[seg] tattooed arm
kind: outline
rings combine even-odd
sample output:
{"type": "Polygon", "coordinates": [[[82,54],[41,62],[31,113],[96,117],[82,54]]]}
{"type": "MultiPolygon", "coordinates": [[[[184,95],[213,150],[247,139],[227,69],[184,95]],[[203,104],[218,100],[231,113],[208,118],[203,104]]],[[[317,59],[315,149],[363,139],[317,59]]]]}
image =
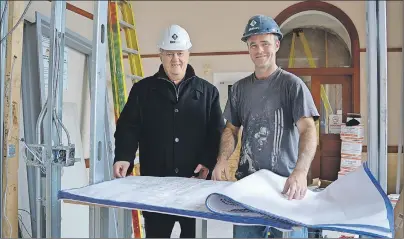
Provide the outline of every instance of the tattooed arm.
{"type": "Polygon", "coordinates": [[[233,153],[237,145],[239,128],[240,128],[242,124],[241,121],[238,108],[239,108],[239,104],[238,83],[235,83],[231,88],[229,94],[224,113],[224,118],[227,119],[226,126],[221,136],[220,145],[217,161],[216,165],[212,173],[212,180],[230,180],[230,175],[229,171],[228,160],[233,153]]]}
{"type": "Polygon", "coordinates": [[[238,137],[239,127],[237,127],[233,125],[229,122],[226,123],[226,128],[225,128],[221,137],[220,147],[218,156],[217,163],[212,173],[212,180],[221,180],[223,179],[222,174],[224,174],[225,180],[230,180],[230,176],[228,164],[228,158],[232,155],[234,151],[238,141],[238,137]]]}
{"type": "Polygon", "coordinates": [[[226,123],[226,128],[225,128],[221,137],[219,153],[218,157],[218,161],[225,160],[227,160],[233,153],[238,142],[238,137],[239,127],[237,127],[233,125],[229,122],[226,123]]]}

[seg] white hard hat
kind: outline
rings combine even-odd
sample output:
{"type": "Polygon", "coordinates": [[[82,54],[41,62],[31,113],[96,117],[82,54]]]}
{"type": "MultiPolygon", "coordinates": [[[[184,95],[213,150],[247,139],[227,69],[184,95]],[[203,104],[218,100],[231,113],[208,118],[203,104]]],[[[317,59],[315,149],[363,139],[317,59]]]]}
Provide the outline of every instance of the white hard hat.
{"type": "Polygon", "coordinates": [[[186,30],[178,25],[171,25],[163,31],[162,37],[159,44],[158,43],[158,48],[160,48],[164,50],[188,50],[192,46],[189,35],[186,30]]]}

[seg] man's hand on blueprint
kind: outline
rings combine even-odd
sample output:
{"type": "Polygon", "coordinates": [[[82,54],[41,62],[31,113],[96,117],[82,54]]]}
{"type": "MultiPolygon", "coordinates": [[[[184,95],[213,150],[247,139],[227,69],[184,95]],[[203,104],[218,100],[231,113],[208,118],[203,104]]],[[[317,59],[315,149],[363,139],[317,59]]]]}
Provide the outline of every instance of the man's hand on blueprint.
{"type": "MultiPolygon", "coordinates": [[[[202,165],[203,164],[197,164],[199,165],[195,168],[194,173],[199,175],[196,178],[202,179],[206,179],[209,173],[209,169],[202,165]]],[[[194,176],[191,178],[195,178],[196,177],[194,176]]]]}
{"type": "Polygon", "coordinates": [[[130,165],[130,163],[126,161],[118,161],[113,165],[114,177],[119,178],[125,177],[127,173],[127,171],[130,165]]]}
{"type": "Polygon", "coordinates": [[[212,180],[221,181],[223,180],[228,181],[230,180],[230,176],[228,163],[227,160],[219,160],[216,165],[212,173],[212,180]],[[224,175],[224,180],[223,178],[224,175]]]}
{"type": "Polygon", "coordinates": [[[298,200],[303,199],[307,191],[307,177],[306,179],[307,174],[304,171],[294,170],[287,180],[284,186],[283,194],[287,195],[287,196],[289,200],[293,199],[297,199],[298,200]]]}

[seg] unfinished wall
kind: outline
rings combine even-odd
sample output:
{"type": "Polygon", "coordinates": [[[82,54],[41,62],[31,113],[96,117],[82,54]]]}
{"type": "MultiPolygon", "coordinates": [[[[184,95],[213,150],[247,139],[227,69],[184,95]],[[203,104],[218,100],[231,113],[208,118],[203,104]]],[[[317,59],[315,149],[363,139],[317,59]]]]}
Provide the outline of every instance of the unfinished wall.
{"type": "MultiPolygon", "coordinates": [[[[67,49],[68,58],[68,69],[66,69],[68,76],[66,89],[64,90],[63,105],[64,109],[63,113],[63,122],[69,131],[72,143],[76,144],[76,157],[81,159],[81,163],[76,163],[74,167],[64,168],[62,171],[62,177],[61,184],[62,189],[76,187],[84,186],[88,184],[88,177],[85,166],[83,152],[83,146],[88,144],[81,144],[82,132],[80,131],[81,121],[81,113],[85,105],[83,101],[88,98],[88,94],[83,94],[85,87],[84,74],[86,66],[85,63],[85,56],[81,53],[69,48],[67,49]]],[[[61,214],[61,233],[62,237],[73,238],[86,238],[89,234],[89,211],[88,207],[84,206],[62,203],[61,214]],[[71,225],[75,225],[75,230],[71,230],[71,225]]],[[[68,10],[66,13],[66,27],[71,30],[90,40],[92,35],[92,21],[68,10]]],[[[26,15],[25,20],[35,22],[35,12],[39,12],[42,15],[50,19],[51,17],[51,2],[45,1],[33,1],[26,15]]],[[[73,4],[88,11],[92,12],[93,6],[93,2],[89,1],[69,1],[73,4]]],[[[27,186],[25,182],[21,182],[27,178],[20,174],[19,180],[21,180],[19,185],[25,188],[18,188],[24,192],[27,192],[27,186]]],[[[29,218],[27,213],[21,213],[22,219],[25,224],[29,225],[29,218]]],[[[23,202],[20,202],[20,208],[29,209],[26,205],[27,199],[23,202]]],[[[64,139],[66,134],[63,134],[64,139]]]]}

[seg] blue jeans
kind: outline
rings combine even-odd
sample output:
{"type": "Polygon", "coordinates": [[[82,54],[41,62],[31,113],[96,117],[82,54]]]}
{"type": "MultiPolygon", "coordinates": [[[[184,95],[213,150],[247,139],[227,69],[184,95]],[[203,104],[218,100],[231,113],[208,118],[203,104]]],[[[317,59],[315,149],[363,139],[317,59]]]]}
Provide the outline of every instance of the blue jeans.
{"type": "MultiPolygon", "coordinates": [[[[233,238],[268,238],[268,232],[270,233],[269,238],[283,238],[283,236],[282,231],[280,231],[275,228],[263,226],[251,225],[252,226],[244,225],[234,225],[233,228],[233,238]]],[[[308,229],[306,228],[300,228],[294,231],[288,231],[288,236],[287,234],[286,238],[308,238],[308,229]]]]}

